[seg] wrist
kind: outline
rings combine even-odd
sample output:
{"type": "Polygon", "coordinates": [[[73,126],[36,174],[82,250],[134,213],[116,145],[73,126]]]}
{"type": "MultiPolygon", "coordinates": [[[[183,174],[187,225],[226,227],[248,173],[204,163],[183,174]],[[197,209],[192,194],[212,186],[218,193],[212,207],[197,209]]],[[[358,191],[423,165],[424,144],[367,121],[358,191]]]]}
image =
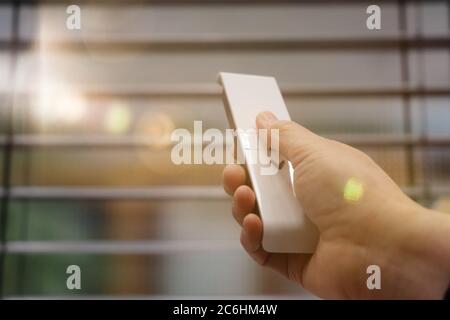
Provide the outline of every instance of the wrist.
{"type": "Polygon", "coordinates": [[[412,202],[402,203],[396,212],[401,212],[393,218],[397,219],[397,244],[390,252],[391,256],[389,258],[393,264],[393,268],[399,268],[394,273],[401,284],[397,292],[402,296],[413,298],[422,298],[441,299],[444,295],[450,283],[450,216],[441,213],[426,209],[412,202]]]}

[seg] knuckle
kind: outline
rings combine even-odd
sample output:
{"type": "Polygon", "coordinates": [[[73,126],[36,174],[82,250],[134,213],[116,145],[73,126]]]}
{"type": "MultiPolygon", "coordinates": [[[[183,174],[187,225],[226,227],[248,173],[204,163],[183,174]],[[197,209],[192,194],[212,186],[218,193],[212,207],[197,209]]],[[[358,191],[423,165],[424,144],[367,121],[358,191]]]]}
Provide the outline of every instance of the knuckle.
{"type": "Polygon", "coordinates": [[[271,125],[270,129],[277,129],[282,132],[291,129],[296,124],[291,121],[285,120],[279,120],[277,121],[271,125]]]}

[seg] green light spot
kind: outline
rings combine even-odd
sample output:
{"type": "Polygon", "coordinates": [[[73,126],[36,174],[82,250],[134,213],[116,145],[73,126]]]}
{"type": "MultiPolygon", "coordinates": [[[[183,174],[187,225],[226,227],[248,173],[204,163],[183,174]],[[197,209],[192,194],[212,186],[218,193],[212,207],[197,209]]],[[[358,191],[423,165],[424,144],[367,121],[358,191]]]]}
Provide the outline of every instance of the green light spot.
{"type": "Polygon", "coordinates": [[[345,186],[344,191],[344,197],[347,201],[354,202],[360,200],[363,195],[364,191],[364,189],[362,183],[353,178],[352,178],[350,179],[349,179],[345,186]]]}
{"type": "Polygon", "coordinates": [[[107,130],[112,133],[118,133],[116,134],[125,133],[129,129],[131,122],[131,114],[125,105],[123,105],[120,103],[114,103],[108,111],[104,120],[104,123],[107,130]]]}

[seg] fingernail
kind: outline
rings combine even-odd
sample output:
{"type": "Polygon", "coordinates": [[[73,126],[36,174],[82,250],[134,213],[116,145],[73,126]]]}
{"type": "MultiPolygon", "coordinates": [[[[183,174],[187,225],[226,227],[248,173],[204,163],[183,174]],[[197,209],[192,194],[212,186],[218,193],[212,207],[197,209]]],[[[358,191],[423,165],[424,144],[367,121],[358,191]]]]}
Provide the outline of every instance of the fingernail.
{"type": "Polygon", "coordinates": [[[265,112],[259,113],[257,117],[257,123],[259,127],[265,128],[269,128],[277,119],[273,113],[266,111],[265,112]]]}

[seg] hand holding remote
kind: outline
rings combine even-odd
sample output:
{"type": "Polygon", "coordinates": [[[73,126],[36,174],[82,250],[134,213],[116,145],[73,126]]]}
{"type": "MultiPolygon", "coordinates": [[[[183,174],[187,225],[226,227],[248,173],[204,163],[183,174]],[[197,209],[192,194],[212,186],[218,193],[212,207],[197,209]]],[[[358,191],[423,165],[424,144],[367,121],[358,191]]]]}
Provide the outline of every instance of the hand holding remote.
{"type": "Polygon", "coordinates": [[[294,183],[297,196],[301,203],[305,213],[320,230],[320,241],[314,254],[270,253],[263,250],[261,246],[263,227],[261,220],[254,212],[255,196],[252,190],[247,186],[245,170],[237,165],[228,165],[224,171],[224,188],[233,198],[233,216],[242,226],[241,243],[250,256],[258,263],[272,268],[320,297],[331,298],[441,298],[449,285],[450,277],[450,217],[444,214],[425,209],[408,198],[380,167],[365,154],[347,145],[318,136],[292,121],[278,121],[273,114],[265,112],[259,115],[256,122],[259,128],[279,129],[281,154],[291,162],[295,170],[294,183]],[[368,276],[366,272],[368,265],[379,265],[381,272],[381,290],[369,290],[365,284],[368,276]]]}

